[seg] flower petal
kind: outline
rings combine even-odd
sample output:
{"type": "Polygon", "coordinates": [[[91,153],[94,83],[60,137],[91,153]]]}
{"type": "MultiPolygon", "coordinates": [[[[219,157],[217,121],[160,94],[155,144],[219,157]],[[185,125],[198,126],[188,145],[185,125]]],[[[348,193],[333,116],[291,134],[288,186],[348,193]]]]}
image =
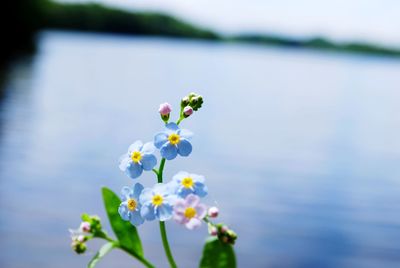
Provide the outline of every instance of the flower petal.
{"type": "Polygon", "coordinates": [[[157,134],[156,134],[154,138],[154,144],[156,148],[160,149],[164,144],[168,142],[168,135],[166,133],[162,132],[157,134]]]}
{"type": "Polygon", "coordinates": [[[186,198],[189,194],[193,193],[193,190],[189,188],[181,187],[178,191],[178,195],[183,198],[186,198]]]}
{"type": "Polygon", "coordinates": [[[139,200],[140,195],[142,192],[144,188],[142,184],[138,183],[136,183],[133,188],[133,192],[131,197],[137,200],[139,200]]]}
{"type": "Polygon", "coordinates": [[[174,209],[175,212],[179,212],[183,213],[184,212],[186,208],[185,201],[182,199],[178,199],[180,200],[177,200],[175,204],[174,209]]]}
{"type": "Polygon", "coordinates": [[[119,160],[119,166],[120,170],[125,171],[127,167],[131,161],[131,160],[128,153],[127,153],[123,155],[122,155],[119,160]]]}
{"type": "Polygon", "coordinates": [[[127,175],[133,179],[134,179],[138,177],[142,174],[143,170],[142,166],[141,165],[137,163],[131,162],[128,166],[125,172],[126,172],[127,175]]]}
{"type": "Polygon", "coordinates": [[[156,208],[156,216],[160,221],[164,221],[169,220],[172,216],[172,206],[164,203],[156,208]]]}
{"type": "Polygon", "coordinates": [[[185,171],[179,171],[178,173],[173,176],[172,180],[175,181],[176,181],[180,183],[183,178],[189,177],[189,173],[185,171]]]}
{"type": "Polygon", "coordinates": [[[182,137],[189,140],[193,137],[193,133],[189,130],[185,129],[180,129],[177,131],[177,135],[178,134],[182,137]]]}
{"type": "Polygon", "coordinates": [[[156,149],[153,142],[148,142],[144,144],[141,150],[141,153],[144,154],[152,154],[154,153],[156,149]]]}
{"type": "Polygon", "coordinates": [[[195,187],[194,192],[194,194],[198,195],[200,197],[204,197],[208,194],[208,190],[207,185],[206,187],[203,183],[203,185],[195,187]]]}
{"type": "Polygon", "coordinates": [[[121,193],[120,197],[122,201],[126,201],[130,196],[132,192],[132,189],[130,187],[126,186],[125,186],[121,189],[121,193]]]}
{"type": "Polygon", "coordinates": [[[195,208],[196,212],[196,216],[197,218],[202,219],[206,216],[207,212],[207,206],[203,204],[198,204],[195,208]]]}
{"type": "Polygon", "coordinates": [[[179,128],[177,124],[173,122],[169,123],[164,126],[169,130],[176,132],[178,129],[179,131],[179,128]]]}
{"type": "Polygon", "coordinates": [[[173,145],[168,142],[162,146],[160,150],[161,156],[167,159],[167,160],[171,160],[175,158],[176,158],[178,151],[177,147],[173,145]]]}
{"type": "Polygon", "coordinates": [[[177,223],[181,224],[185,224],[187,222],[187,218],[185,217],[183,212],[175,212],[173,216],[173,218],[177,223]]]}
{"type": "Polygon", "coordinates": [[[151,204],[146,204],[148,205],[144,205],[141,207],[140,214],[145,220],[150,221],[154,220],[155,219],[155,215],[154,208],[151,204]]]}
{"type": "Polygon", "coordinates": [[[157,159],[156,159],[155,155],[151,154],[144,154],[142,157],[141,162],[143,169],[147,171],[151,170],[155,167],[157,163],[157,159]]]}
{"type": "Polygon", "coordinates": [[[153,196],[152,189],[150,188],[147,188],[143,189],[139,197],[139,202],[143,205],[145,205],[150,204],[153,196]]]}
{"type": "Polygon", "coordinates": [[[181,139],[177,146],[178,147],[178,151],[179,155],[184,156],[188,156],[192,151],[192,146],[189,141],[185,139],[181,139]]]}
{"type": "Polygon", "coordinates": [[[188,223],[187,222],[185,226],[190,230],[192,230],[201,226],[201,221],[199,219],[195,218],[191,218],[188,223]]]}
{"type": "Polygon", "coordinates": [[[122,202],[124,203],[121,203],[118,209],[118,211],[120,215],[123,220],[128,221],[130,217],[130,212],[126,205],[126,202],[122,202]]]}
{"type": "Polygon", "coordinates": [[[130,222],[132,225],[137,226],[141,225],[144,221],[144,220],[141,216],[139,211],[133,211],[135,212],[131,212],[130,218],[130,222]]]}
{"type": "Polygon", "coordinates": [[[189,194],[185,199],[186,203],[187,206],[190,207],[195,207],[199,204],[200,198],[197,196],[193,194],[189,194]]]}
{"type": "Polygon", "coordinates": [[[190,174],[190,175],[197,184],[197,182],[201,183],[204,183],[205,179],[204,176],[195,174],[190,174]]]}
{"type": "Polygon", "coordinates": [[[139,140],[137,141],[136,141],[132,144],[130,146],[128,150],[128,153],[130,153],[134,151],[140,151],[143,145],[143,142],[139,140]]]}

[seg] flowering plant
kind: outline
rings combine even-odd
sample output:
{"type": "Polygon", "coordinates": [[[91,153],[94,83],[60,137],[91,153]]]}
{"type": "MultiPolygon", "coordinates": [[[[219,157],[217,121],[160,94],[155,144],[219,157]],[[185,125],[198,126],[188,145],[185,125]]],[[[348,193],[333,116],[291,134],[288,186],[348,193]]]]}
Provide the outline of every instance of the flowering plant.
{"type": "Polygon", "coordinates": [[[127,152],[120,158],[119,167],[129,178],[136,179],[145,171],[153,171],[158,181],[152,188],[145,188],[140,182],[130,186],[124,186],[119,197],[109,189],[104,187],[102,192],[105,208],[116,239],[111,238],[103,228],[99,216],[84,214],[79,228],[75,230],[70,230],[73,250],[79,254],[84,253],[87,247],[86,242],[94,238],[99,238],[107,241],[89,263],[87,267],[94,267],[100,259],[113,249],[118,248],[140,261],[146,267],[155,267],[150,261],[145,258],[139,235],[136,228],[147,221],[158,220],[159,224],[163,247],[170,267],[177,267],[168,240],[165,222],[172,219],[190,230],[199,228],[203,222],[208,226],[209,237],[204,247],[200,267],[213,267],[228,268],[236,267],[235,255],[232,247],[237,237],[235,232],[222,223],[215,223],[211,220],[219,215],[218,207],[208,207],[200,201],[209,193],[204,176],[181,171],[174,175],[170,181],[164,182],[163,173],[166,162],[179,157],[188,157],[192,151],[191,139],[193,135],[192,132],[179,126],[182,121],[200,109],[203,103],[203,99],[199,94],[191,93],[181,100],[179,119],[175,122],[169,122],[172,106],[166,103],[160,105],[159,112],[162,120],[165,124],[165,129],[155,135],[153,141],[145,143],[139,140],[130,145],[127,152]],[[161,156],[159,167],[156,169],[157,159],[155,154],[158,149],[161,156]]]}

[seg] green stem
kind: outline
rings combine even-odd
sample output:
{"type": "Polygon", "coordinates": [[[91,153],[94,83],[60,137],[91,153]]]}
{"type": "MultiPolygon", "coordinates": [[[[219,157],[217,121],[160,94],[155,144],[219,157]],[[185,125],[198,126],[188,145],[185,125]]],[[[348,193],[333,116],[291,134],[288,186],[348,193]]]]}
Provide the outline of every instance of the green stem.
{"type": "Polygon", "coordinates": [[[176,124],[179,125],[180,123],[184,118],[182,115],[177,122],[176,124]]]}
{"type": "Polygon", "coordinates": [[[162,158],[159,169],[158,170],[157,175],[158,183],[162,183],[163,179],[163,171],[166,160],[165,158],[162,158]]]}
{"type": "MultiPolygon", "coordinates": [[[[172,268],[177,268],[177,266],[174,260],[169,244],[168,240],[165,226],[165,222],[161,221],[159,223],[161,236],[164,249],[169,263],[171,267],[172,268]]],[[[162,183],[163,181],[163,172],[166,160],[165,158],[161,158],[160,166],[157,173],[157,177],[158,183],[162,183]]]]}
{"type": "Polygon", "coordinates": [[[167,235],[165,226],[165,222],[160,221],[160,223],[159,223],[162,240],[164,248],[166,254],[171,267],[172,268],[177,268],[177,266],[175,262],[169,245],[167,235]]]}

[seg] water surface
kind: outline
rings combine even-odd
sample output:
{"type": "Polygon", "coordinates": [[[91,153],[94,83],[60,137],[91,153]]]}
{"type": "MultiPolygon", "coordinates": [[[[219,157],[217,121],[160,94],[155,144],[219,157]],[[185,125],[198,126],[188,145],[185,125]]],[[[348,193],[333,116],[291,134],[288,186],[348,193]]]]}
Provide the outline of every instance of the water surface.
{"type": "MultiPolygon", "coordinates": [[[[204,107],[182,125],[195,133],[191,158],[179,158],[166,164],[167,179],[181,169],[205,175],[211,193],[205,201],[211,205],[217,203],[221,210],[221,220],[227,222],[240,234],[236,248],[240,267],[400,267],[400,104],[400,62],[389,59],[217,43],[56,32],[43,32],[38,39],[38,52],[33,56],[15,63],[8,74],[4,85],[6,93],[0,104],[0,245],[0,267],[83,267],[101,244],[89,242],[89,252],[84,256],[75,256],[70,249],[67,228],[78,227],[80,212],[98,214],[105,219],[100,190],[104,184],[115,191],[134,182],[118,170],[117,163],[119,157],[135,139],[151,140],[154,133],[162,129],[157,111],[159,102],[169,101],[178,109],[178,99],[191,91],[197,91],[205,97],[204,107]]],[[[180,267],[196,267],[206,233],[206,227],[192,233],[170,221],[167,226],[174,254],[180,267]]],[[[160,267],[167,267],[156,223],[147,223],[140,228],[146,256],[160,267]]],[[[102,260],[98,267],[132,267],[136,262],[116,250],[102,260]]],[[[138,180],[149,187],[156,181],[153,174],[147,173],[138,180]]]]}

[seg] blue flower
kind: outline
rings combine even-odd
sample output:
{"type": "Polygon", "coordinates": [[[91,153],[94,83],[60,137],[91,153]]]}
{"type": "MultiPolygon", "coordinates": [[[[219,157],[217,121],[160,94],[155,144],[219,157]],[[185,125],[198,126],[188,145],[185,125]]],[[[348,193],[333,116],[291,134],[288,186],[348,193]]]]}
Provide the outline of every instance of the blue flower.
{"type": "Polygon", "coordinates": [[[120,157],[120,161],[119,168],[123,171],[130,177],[134,179],[140,176],[144,170],[148,171],[153,169],[157,163],[157,160],[154,154],[155,149],[154,145],[150,142],[144,144],[140,141],[135,141],[129,148],[127,153],[120,157]]]}
{"type": "Polygon", "coordinates": [[[200,197],[203,197],[207,195],[208,191],[208,189],[204,182],[205,181],[204,176],[199,175],[195,174],[188,174],[190,173],[183,171],[181,171],[174,175],[171,182],[171,188],[175,189],[176,194],[180,197],[184,198],[191,193],[200,197]]]}
{"type": "Polygon", "coordinates": [[[139,197],[142,192],[144,187],[140,183],[136,183],[132,188],[126,186],[122,188],[121,193],[121,199],[122,201],[118,209],[118,211],[122,219],[126,221],[130,221],[131,225],[137,226],[141,225],[144,221],[140,213],[141,205],[140,200],[139,202],[139,197]]]}
{"type": "Polygon", "coordinates": [[[160,150],[161,156],[168,160],[172,160],[172,159],[176,158],[177,154],[185,157],[189,155],[192,150],[192,146],[189,141],[193,134],[188,130],[184,129],[180,129],[176,123],[167,123],[165,131],[159,133],[155,135],[154,140],[154,145],[160,150]]]}
{"type": "Polygon", "coordinates": [[[145,188],[139,198],[140,202],[142,205],[141,212],[141,216],[145,219],[149,221],[156,219],[163,221],[169,220],[172,216],[173,210],[173,206],[176,202],[177,196],[171,192],[170,187],[166,184],[159,183],[150,188],[145,188]]]}

